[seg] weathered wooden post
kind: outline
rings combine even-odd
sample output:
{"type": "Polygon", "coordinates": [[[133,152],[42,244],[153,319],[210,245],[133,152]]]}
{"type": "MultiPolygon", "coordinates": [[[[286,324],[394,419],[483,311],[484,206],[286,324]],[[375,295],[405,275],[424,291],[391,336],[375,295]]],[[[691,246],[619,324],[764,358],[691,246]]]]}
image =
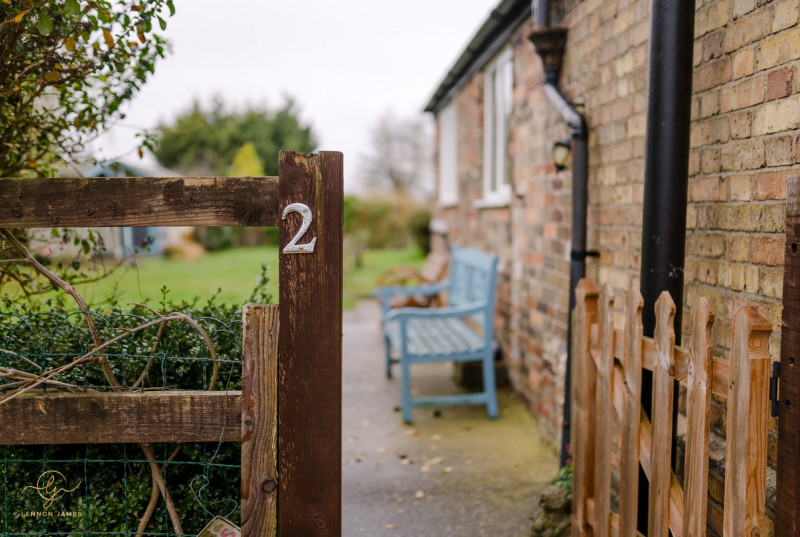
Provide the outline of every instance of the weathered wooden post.
{"type": "Polygon", "coordinates": [[[279,284],[280,326],[278,348],[278,468],[279,490],[278,523],[281,537],[304,537],[318,535],[341,536],[341,390],[343,174],[342,153],[322,152],[313,156],[281,151],[279,167],[279,207],[282,219],[279,226],[279,284]]]}

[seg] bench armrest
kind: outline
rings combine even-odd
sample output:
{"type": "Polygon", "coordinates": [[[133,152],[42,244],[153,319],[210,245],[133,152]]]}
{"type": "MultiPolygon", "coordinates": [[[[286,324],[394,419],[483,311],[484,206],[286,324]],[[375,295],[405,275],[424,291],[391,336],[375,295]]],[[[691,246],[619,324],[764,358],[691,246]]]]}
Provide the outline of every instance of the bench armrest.
{"type": "MultiPolygon", "coordinates": [[[[439,282],[409,287],[399,286],[383,287],[379,287],[372,291],[372,295],[381,299],[383,313],[385,316],[390,309],[389,301],[391,297],[396,296],[418,296],[416,295],[429,296],[436,295],[450,288],[450,284],[449,280],[444,280],[439,282]]],[[[414,308],[405,308],[409,310],[414,308]]]]}
{"type": "Polygon", "coordinates": [[[386,314],[384,319],[384,323],[397,321],[404,325],[409,319],[440,318],[462,318],[487,311],[487,305],[482,302],[435,308],[414,308],[408,307],[395,309],[386,314]]]}

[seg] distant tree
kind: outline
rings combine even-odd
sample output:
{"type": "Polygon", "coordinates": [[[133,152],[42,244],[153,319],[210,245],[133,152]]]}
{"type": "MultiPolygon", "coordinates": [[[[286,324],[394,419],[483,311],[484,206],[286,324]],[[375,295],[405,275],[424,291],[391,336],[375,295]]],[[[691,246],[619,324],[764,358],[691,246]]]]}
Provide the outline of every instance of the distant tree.
{"type": "Polygon", "coordinates": [[[220,98],[215,98],[207,109],[196,101],[189,110],[179,115],[172,125],[159,125],[158,130],[158,142],[154,153],[161,164],[187,174],[213,174],[226,175],[232,166],[235,154],[247,143],[251,143],[267,175],[278,175],[278,152],[283,149],[304,152],[313,152],[316,142],[311,127],[302,123],[298,116],[298,112],[292,100],[287,100],[277,111],[264,107],[253,107],[240,111],[229,110],[220,98]]]}
{"type": "Polygon", "coordinates": [[[256,150],[255,145],[251,142],[247,142],[241,146],[234,156],[232,164],[228,175],[233,177],[242,176],[265,176],[264,168],[256,150]]]}
{"type": "Polygon", "coordinates": [[[50,175],[54,173],[54,162],[72,160],[85,149],[85,143],[100,132],[111,120],[120,117],[119,108],[135,94],[154,70],[157,59],[162,58],[167,50],[167,42],[153,30],[156,24],[163,31],[166,27],[165,17],[174,14],[173,0],[66,0],[49,2],[4,0],[0,4],[0,176],[50,175]]]}
{"type": "Polygon", "coordinates": [[[431,192],[433,180],[433,153],[434,143],[431,125],[422,117],[400,118],[388,111],[379,118],[370,131],[370,145],[368,153],[360,155],[358,174],[364,184],[374,189],[388,191],[395,195],[420,197],[431,192]]]}

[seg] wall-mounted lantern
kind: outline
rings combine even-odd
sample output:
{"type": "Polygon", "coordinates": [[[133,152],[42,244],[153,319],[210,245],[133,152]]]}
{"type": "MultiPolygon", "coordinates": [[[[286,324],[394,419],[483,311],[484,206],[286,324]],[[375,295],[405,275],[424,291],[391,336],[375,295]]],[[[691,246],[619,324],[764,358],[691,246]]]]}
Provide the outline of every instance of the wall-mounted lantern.
{"type": "Polygon", "coordinates": [[[571,143],[567,141],[556,141],[553,146],[552,151],[552,155],[555,168],[558,171],[564,170],[568,166],[571,150],[571,143]]]}

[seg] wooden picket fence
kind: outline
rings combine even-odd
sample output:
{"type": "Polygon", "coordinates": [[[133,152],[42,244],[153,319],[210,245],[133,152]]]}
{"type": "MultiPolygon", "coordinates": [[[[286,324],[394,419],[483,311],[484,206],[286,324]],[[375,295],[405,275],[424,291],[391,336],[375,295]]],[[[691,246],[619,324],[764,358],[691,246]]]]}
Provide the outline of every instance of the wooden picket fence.
{"type": "Polygon", "coordinates": [[[724,504],[724,537],[760,537],[765,535],[765,511],[770,358],[767,345],[771,326],[761,307],[744,307],[734,316],[729,359],[724,360],[713,358],[711,332],[713,313],[704,297],[692,306],[689,344],[685,347],[675,346],[674,322],[675,304],[666,291],[656,301],[656,324],[654,338],[643,337],[641,312],[644,303],[637,287],[632,287],[626,297],[624,330],[615,329],[613,319],[614,290],[607,284],[600,289],[588,278],[578,283],[574,331],[575,354],[572,399],[572,455],[574,463],[572,536],[636,536],[640,466],[650,481],[647,536],[667,536],[670,530],[674,537],[706,535],[711,394],[728,398],[724,504]],[[687,385],[686,406],[687,424],[685,472],[682,488],[670,465],[672,432],[673,392],[675,379],[687,385]],[[614,419],[621,423],[618,514],[611,510],[612,436],[614,419]],[[652,420],[648,418],[640,403],[642,369],[653,371],[652,420]]]}

